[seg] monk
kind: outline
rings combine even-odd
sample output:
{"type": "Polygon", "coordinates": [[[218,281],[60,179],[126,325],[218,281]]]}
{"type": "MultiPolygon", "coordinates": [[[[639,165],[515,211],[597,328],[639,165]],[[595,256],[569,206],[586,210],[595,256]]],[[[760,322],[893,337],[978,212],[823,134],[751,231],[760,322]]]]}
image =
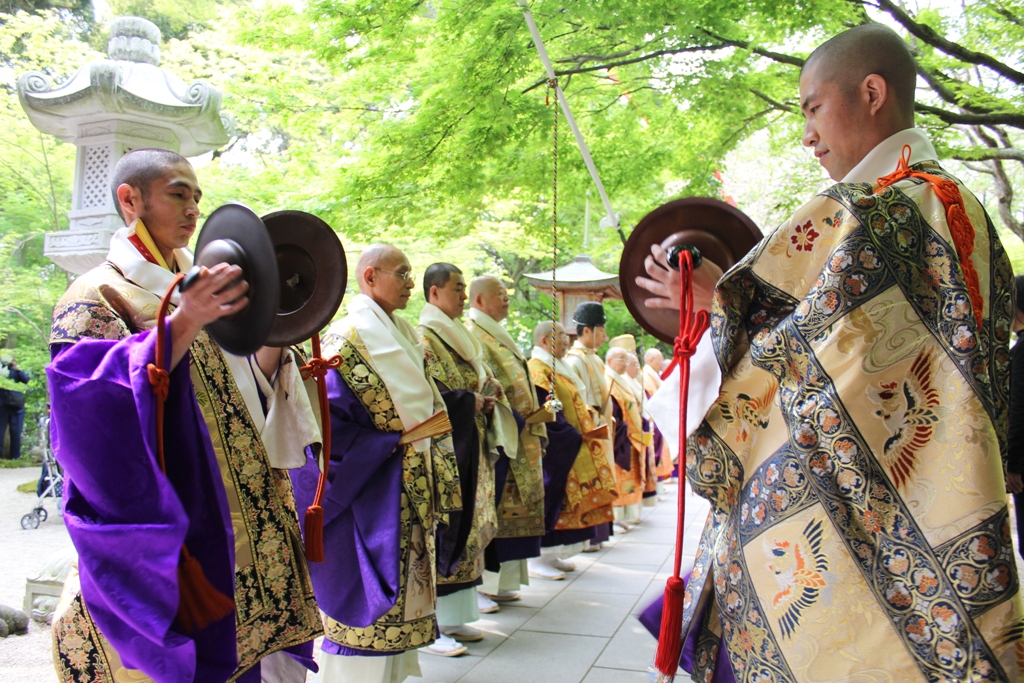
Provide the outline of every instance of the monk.
{"type": "Polygon", "coordinates": [[[539,403],[552,407],[552,399],[560,403],[555,422],[548,424],[549,443],[545,456],[545,478],[548,479],[548,460],[555,467],[562,468],[557,463],[571,462],[571,469],[563,475],[555,472],[551,488],[546,484],[546,507],[552,514],[547,533],[542,540],[543,551],[540,560],[529,560],[530,575],[553,580],[564,579],[565,565],[575,566],[567,560],[589,545],[599,527],[607,528],[613,517],[612,504],[616,497],[614,475],[604,450],[607,439],[607,425],[595,425],[590,409],[584,401],[582,392],[585,388],[578,376],[564,361],[569,339],[560,324],[549,321],[539,323],[534,332],[534,345],[528,365],[539,403]]]}
{"type": "Polygon", "coordinates": [[[485,570],[480,592],[498,603],[515,601],[520,598],[520,587],[529,584],[527,559],[541,556],[541,538],[545,532],[545,493],[542,460],[547,434],[545,423],[554,417],[540,405],[529,372],[526,356],[502,324],[508,315],[510,299],[505,286],[498,278],[486,276],[473,279],[469,289],[470,317],[464,324],[483,346],[486,361],[522,427],[518,433],[518,447],[516,457],[510,459],[506,453],[495,465],[497,478],[504,474],[505,485],[498,488],[498,532],[488,549],[488,564],[497,563],[498,572],[485,570]]]}
{"type": "MultiPolygon", "coordinates": [[[[583,302],[578,305],[573,314],[577,337],[566,354],[565,361],[579,375],[584,387],[584,399],[590,410],[591,418],[596,426],[609,425],[609,437],[603,441],[602,448],[609,459],[609,467],[613,466],[613,440],[614,428],[608,383],[604,373],[604,364],[596,352],[608,339],[606,328],[606,316],[603,306],[598,302],[583,302]]],[[[610,536],[611,524],[596,528],[588,551],[597,551],[610,536]]],[[[571,562],[562,567],[569,570],[571,562]]]]}
{"type": "Polygon", "coordinates": [[[165,413],[166,477],[157,464],[154,397],[147,366],[155,361],[158,304],[177,273],[190,270],[193,258],[187,246],[197,224],[202,191],[192,166],[181,155],[162,149],[139,149],[124,155],[115,166],[111,191],[126,226],[113,235],[106,262],[77,278],[55,307],[50,342],[53,361],[48,369],[55,455],[67,474],[64,515],[79,557],[53,621],[55,661],[61,681],[304,681],[312,660],[312,640],[322,632],[307,568],[287,469],[302,466],[305,448],[320,442],[315,421],[292,351],[265,347],[248,359],[231,355],[212,341],[202,327],[245,308],[247,287],[238,267],[225,264],[202,270],[192,289],[172,294],[173,311],[166,321],[169,381],[165,413]],[[179,613],[179,598],[184,592],[177,568],[186,554],[197,561],[213,588],[234,601],[235,610],[204,628],[190,627],[179,613]]]}
{"type": "MultiPolygon", "coordinates": [[[[395,313],[407,306],[415,281],[406,255],[392,245],[374,244],[362,251],[355,269],[360,293],[347,302],[347,315],[332,325],[322,339],[323,357],[336,356],[337,367],[326,374],[332,433],[328,487],[324,498],[324,562],[310,565],[316,596],[324,615],[325,637],[320,655],[322,683],[399,683],[409,676],[419,676],[418,649],[433,644],[438,632],[435,612],[437,567],[460,551],[436,543],[462,505],[460,485],[444,402],[424,370],[423,350],[416,330],[395,313]]],[[[296,499],[302,512],[313,500],[320,469],[312,455],[295,479],[296,499]]]]}
{"type": "Polygon", "coordinates": [[[434,263],[424,273],[423,290],[427,301],[421,312],[418,330],[424,347],[427,373],[435,382],[445,401],[451,422],[462,487],[464,504],[465,543],[452,572],[443,572],[439,579],[437,611],[441,635],[439,642],[425,651],[446,655],[446,648],[459,641],[474,642],[484,639],[483,632],[468,625],[480,618],[480,608],[496,612],[498,605],[478,594],[476,587],[482,583],[486,549],[497,533],[495,464],[505,450],[513,457],[517,456],[518,429],[498,383],[485,363],[483,345],[460,323],[468,298],[463,273],[451,263],[434,263]],[[507,434],[497,425],[506,418],[507,434]]]}
{"type": "MultiPolygon", "coordinates": [[[[725,380],[687,446],[686,474],[696,493],[713,502],[687,591],[684,630],[695,649],[690,667],[699,680],[769,680],[1020,681],[1024,673],[1023,611],[1008,522],[1004,470],[1008,392],[1007,343],[1013,315],[1013,276],[995,229],[975,196],[941,166],[926,133],[913,127],[917,66],[904,40],[886,27],[867,23],[825,41],[806,60],[800,78],[800,101],[805,120],[803,140],[836,183],[811,199],[724,276],[707,260],[695,271],[695,303],[712,311],[711,343],[725,380]]],[[[644,283],[655,297],[648,305],[677,306],[678,272],[657,269],[663,253],[655,247],[644,283]]],[[[651,408],[658,420],[673,418],[656,405],[651,408]]]]}
{"type": "Polygon", "coordinates": [[[614,452],[616,489],[618,493],[614,506],[615,524],[620,530],[627,531],[640,522],[640,511],[646,477],[646,464],[647,446],[644,436],[645,432],[640,404],[626,375],[628,352],[620,347],[612,347],[607,351],[605,375],[610,389],[613,422],[615,426],[614,452]]]}

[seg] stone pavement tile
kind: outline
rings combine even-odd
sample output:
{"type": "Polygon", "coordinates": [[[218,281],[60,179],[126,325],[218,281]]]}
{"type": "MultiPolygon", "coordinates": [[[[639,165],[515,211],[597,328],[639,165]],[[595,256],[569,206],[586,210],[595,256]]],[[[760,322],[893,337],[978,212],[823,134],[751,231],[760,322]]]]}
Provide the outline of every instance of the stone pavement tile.
{"type": "Polygon", "coordinates": [[[645,520],[641,525],[623,536],[620,543],[624,544],[639,543],[666,544],[670,545],[675,543],[675,538],[674,529],[670,528],[668,524],[651,523],[651,520],[645,520]]]}
{"type": "Polygon", "coordinates": [[[639,595],[643,593],[652,578],[659,569],[659,565],[615,565],[602,563],[594,566],[589,569],[568,587],[565,591],[581,591],[599,593],[615,593],[631,595],[639,595]]]}
{"type": "Polygon", "coordinates": [[[611,637],[631,612],[637,601],[637,595],[630,595],[565,591],[553,599],[524,625],[520,630],[539,631],[555,634],[566,634],[611,637]]]}
{"type": "Polygon", "coordinates": [[[521,588],[521,600],[514,603],[516,607],[524,608],[542,608],[565,589],[580,575],[579,571],[566,574],[566,580],[554,581],[530,577],[530,585],[521,588]]]}
{"type": "Polygon", "coordinates": [[[419,662],[423,676],[419,678],[408,678],[409,683],[454,683],[459,680],[471,670],[484,661],[483,657],[470,654],[457,657],[445,657],[421,653],[419,655],[419,662]]]}
{"type": "Polygon", "coordinates": [[[601,559],[602,564],[622,564],[653,565],[662,563],[672,553],[672,547],[668,545],[644,543],[620,543],[618,546],[608,551],[601,559]]]}
{"type": "Polygon", "coordinates": [[[496,613],[481,615],[481,619],[469,625],[486,633],[482,641],[471,643],[464,643],[469,649],[469,654],[476,656],[485,656],[497,647],[508,637],[539,612],[539,608],[516,607],[503,604],[500,611],[496,613]]]}
{"type": "Polygon", "coordinates": [[[631,615],[621,626],[605,648],[594,666],[645,672],[648,667],[653,665],[657,643],[656,639],[651,636],[635,617],[631,615]]]}
{"type": "Polygon", "coordinates": [[[593,667],[581,683],[651,683],[648,674],[635,671],[628,671],[616,669],[593,667]]]}
{"type": "Polygon", "coordinates": [[[460,679],[457,683],[523,683],[535,681],[545,683],[581,683],[609,639],[553,633],[540,633],[520,630],[504,641],[497,649],[460,679]]]}

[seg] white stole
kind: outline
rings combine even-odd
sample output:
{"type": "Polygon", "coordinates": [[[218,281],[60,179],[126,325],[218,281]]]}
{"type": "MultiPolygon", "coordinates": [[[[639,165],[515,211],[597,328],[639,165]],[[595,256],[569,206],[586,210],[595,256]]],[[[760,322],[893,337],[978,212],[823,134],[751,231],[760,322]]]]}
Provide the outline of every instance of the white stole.
{"type": "MultiPolygon", "coordinates": [[[[431,303],[427,303],[422,310],[420,316],[420,323],[439,337],[465,361],[473,365],[478,377],[476,392],[482,391],[489,375],[483,360],[484,349],[480,341],[459,322],[451,319],[445,312],[431,303]]],[[[518,427],[510,408],[498,401],[488,422],[487,437],[487,450],[494,453],[500,445],[509,459],[516,459],[518,454],[518,427]]]]}
{"type": "MultiPolygon", "coordinates": [[[[347,304],[348,316],[331,327],[336,333],[349,323],[355,328],[365,345],[371,365],[384,382],[405,430],[410,430],[434,415],[434,391],[425,374],[423,350],[415,329],[401,317],[387,315],[381,307],[368,296],[360,293],[347,304]]],[[[432,439],[426,438],[412,443],[416,451],[423,453],[428,453],[432,439]]]]}
{"type": "Polygon", "coordinates": [[[485,331],[493,337],[504,346],[520,360],[525,362],[527,360],[522,351],[512,338],[504,327],[490,316],[479,309],[471,308],[469,312],[469,317],[485,331]]]}
{"type": "Polygon", "coordinates": [[[483,348],[480,342],[459,322],[451,318],[442,310],[435,305],[427,302],[421,312],[419,319],[420,324],[433,332],[465,361],[471,364],[476,372],[478,380],[475,391],[481,392],[488,375],[483,362],[483,348]]]}

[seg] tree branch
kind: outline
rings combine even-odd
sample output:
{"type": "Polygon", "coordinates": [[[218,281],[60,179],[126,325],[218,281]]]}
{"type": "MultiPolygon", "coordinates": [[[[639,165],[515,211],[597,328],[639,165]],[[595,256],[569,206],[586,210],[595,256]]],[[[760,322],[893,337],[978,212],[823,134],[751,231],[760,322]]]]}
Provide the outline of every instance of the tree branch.
{"type": "Polygon", "coordinates": [[[776,109],[793,114],[797,114],[799,113],[797,109],[790,105],[776,101],[765,94],[756,89],[752,88],[748,90],[757,97],[770,105],[776,109]]]}
{"type": "Polygon", "coordinates": [[[917,22],[900,7],[891,0],[877,0],[878,7],[891,16],[907,30],[910,34],[949,55],[968,63],[973,64],[983,65],[1019,85],[1024,85],[1024,73],[1017,70],[987,54],[975,51],[953,42],[940,35],[932,27],[917,22]]]}
{"type": "Polygon", "coordinates": [[[803,66],[806,60],[801,58],[771,51],[757,47],[751,47],[751,41],[735,40],[726,38],[718,35],[707,29],[699,26],[698,29],[710,37],[723,42],[728,46],[737,47],[744,49],[777,62],[799,67],[803,66]]]}
{"type": "Polygon", "coordinates": [[[997,148],[977,148],[962,150],[958,150],[950,156],[951,158],[963,161],[979,161],[999,159],[1000,160],[1017,160],[1024,161],[1024,149],[996,147],[997,148]]]}
{"type": "Polygon", "coordinates": [[[40,337],[44,344],[48,341],[48,337],[39,326],[20,310],[17,307],[9,306],[8,311],[17,315],[20,317],[32,327],[40,337]]]}
{"type": "Polygon", "coordinates": [[[915,111],[931,114],[948,124],[979,125],[1007,125],[1024,129],[1024,114],[1003,112],[993,112],[981,114],[952,112],[941,108],[921,103],[915,103],[915,111]]]}
{"type": "MultiPolygon", "coordinates": [[[[650,60],[663,56],[704,51],[715,51],[731,46],[724,44],[719,45],[697,46],[682,48],[658,50],[632,58],[590,66],[561,70],[555,70],[556,77],[585,73],[603,70],[650,60]]],[[[547,77],[537,81],[523,90],[523,94],[547,83],[547,77]]]]}

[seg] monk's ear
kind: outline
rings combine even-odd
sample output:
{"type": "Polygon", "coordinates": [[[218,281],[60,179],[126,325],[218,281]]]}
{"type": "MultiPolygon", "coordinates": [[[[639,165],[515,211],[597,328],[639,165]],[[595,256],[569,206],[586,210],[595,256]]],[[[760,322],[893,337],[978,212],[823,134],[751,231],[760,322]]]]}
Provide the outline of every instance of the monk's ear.
{"type": "Polygon", "coordinates": [[[122,183],[116,190],[117,199],[122,208],[122,211],[128,211],[137,218],[143,206],[141,193],[138,189],[126,183],[122,183]]]}
{"type": "Polygon", "coordinates": [[[874,115],[878,113],[888,101],[888,85],[884,78],[877,74],[869,74],[862,82],[860,90],[863,101],[868,105],[870,115],[874,115]]]}
{"type": "Polygon", "coordinates": [[[367,285],[374,286],[376,279],[376,273],[375,268],[371,266],[366,268],[363,272],[363,281],[367,283],[367,285]]]}

